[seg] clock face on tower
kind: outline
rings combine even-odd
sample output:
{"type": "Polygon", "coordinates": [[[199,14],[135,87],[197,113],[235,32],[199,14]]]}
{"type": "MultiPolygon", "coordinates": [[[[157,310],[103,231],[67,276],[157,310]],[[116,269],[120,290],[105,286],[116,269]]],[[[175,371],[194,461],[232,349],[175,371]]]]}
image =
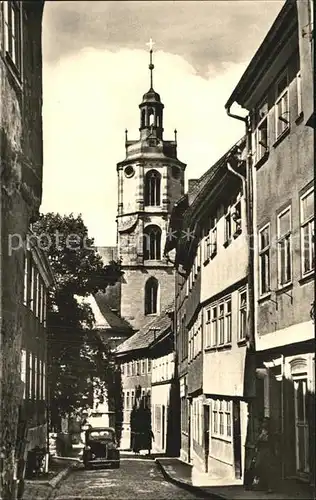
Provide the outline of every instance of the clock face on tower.
{"type": "Polygon", "coordinates": [[[134,176],[135,172],[134,167],[132,165],[128,165],[128,167],[127,165],[124,171],[125,176],[128,178],[130,178],[134,176]]]}
{"type": "Polygon", "coordinates": [[[124,216],[118,218],[118,231],[120,232],[124,232],[129,230],[136,224],[138,219],[138,215],[136,214],[132,215],[124,216]]]}

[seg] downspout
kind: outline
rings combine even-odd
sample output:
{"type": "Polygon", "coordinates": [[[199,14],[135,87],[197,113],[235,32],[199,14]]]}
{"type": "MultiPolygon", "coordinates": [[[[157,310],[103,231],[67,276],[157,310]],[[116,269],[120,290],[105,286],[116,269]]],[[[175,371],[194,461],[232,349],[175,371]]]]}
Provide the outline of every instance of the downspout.
{"type": "MultiPolygon", "coordinates": [[[[243,117],[230,112],[231,104],[226,104],[226,109],[227,115],[245,123],[247,156],[246,161],[246,176],[242,178],[243,186],[245,190],[246,216],[246,230],[248,257],[248,290],[249,304],[248,327],[248,348],[251,355],[255,354],[255,305],[254,282],[254,246],[253,223],[253,190],[252,167],[251,123],[250,115],[243,117]]],[[[251,356],[250,377],[246,377],[246,380],[253,380],[253,389],[251,388],[252,397],[248,401],[250,405],[250,412],[248,413],[252,422],[251,426],[253,427],[256,419],[257,410],[255,401],[256,393],[256,383],[255,372],[257,363],[255,357],[251,356]]],[[[250,439],[247,446],[248,436],[247,435],[245,443],[246,449],[245,463],[243,467],[245,472],[248,468],[248,458],[247,456],[254,444],[252,440],[254,436],[250,439]]]]}

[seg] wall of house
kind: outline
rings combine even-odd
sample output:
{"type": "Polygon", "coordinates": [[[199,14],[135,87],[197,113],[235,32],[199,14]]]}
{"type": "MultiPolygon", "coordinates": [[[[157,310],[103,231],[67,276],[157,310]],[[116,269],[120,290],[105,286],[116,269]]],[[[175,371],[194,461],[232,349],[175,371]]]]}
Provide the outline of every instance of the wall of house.
{"type": "Polygon", "coordinates": [[[153,450],[159,453],[163,453],[166,451],[168,418],[168,414],[170,395],[171,383],[166,383],[162,385],[153,385],[151,391],[151,399],[152,407],[151,405],[152,419],[152,429],[154,436],[153,446],[153,450]]]}
{"type": "MultiPolygon", "coordinates": [[[[204,329],[204,353],[203,376],[203,393],[210,394],[226,395],[244,397],[245,393],[246,344],[245,338],[239,338],[240,319],[239,310],[240,291],[245,291],[245,283],[235,289],[230,289],[230,293],[225,294],[216,301],[214,301],[203,307],[204,329]],[[212,327],[212,321],[207,325],[208,311],[222,303],[229,298],[231,299],[231,341],[215,347],[208,346],[206,338],[208,332],[212,327]],[[222,376],[225,372],[225,377],[222,376]]],[[[219,325],[217,320],[217,327],[219,330],[219,325]]]]}
{"type": "Polygon", "coordinates": [[[135,356],[135,359],[131,359],[131,356],[121,361],[122,385],[123,395],[124,401],[123,422],[121,444],[122,449],[130,449],[130,416],[135,400],[135,395],[136,387],[140,385],[145,394],[149,394],[150,399],[151,387],[151,360],[145,357],[135,356]],[[128,366],[130,367],[128,372],[128,366]]]}
{"type": "Polygon", "coordinates": [[[217,213],[217,238],[216,253],[213,258],[207,259],[205,253],[205,246],[202,244],[201,293],[201,302],[204,302],[226,290],[231,284],[243,279],[247,273],[248,254],[247,251],[247,240],[245,232],[245,208],[244,199],[242,196],[241,200],[242,218],[241,223],[242,233],[232,237],[227,246],[225,239],[225,213],[223,205],[219,206],[217,213]]]}
{"type": "MultiPolygon", "coordinates": [[[[41,118],[42,92],[41,26],[43,2],[23,4],[23,42],[22,49],[23,75],[10,62],[3,44],[5,36],[0,39],[0,49],[3,56],[0,60],[0,81],[1,91],[0,114],[1,172],[1,245],[2,245],[0,274],[1,278],[1,298],[2,338],[1,347],[3,359],[1,381],[3,392],[1,411],[1,430],[6,433],[5,441],[12,443],[16,443],[18,408],[22,400],[23,388],[20,377],[22,333],[25,329],[23,310],[20,305],[23,301],[23,280],[24,268],[23,249],[9,252],[10,235],[18,234],[24,242],[32,214],[38,212],[42,190],[42,122],[41,118]]],[[[4,496],[11,495],[10,489],[12,484],[14,454],[4,457],[4,468],[7,478],[2,490],[4,496]]],[[[0,17],[1,32],[4,33],[4,25],[3,12],[1,8],[0,17]]],[[[16,247],[19,241],[15,239],[12,243],[16,247]]],[[[21,37],[19,31],[17,38],[21,37]]]]}
{"type": "Polygon", "coordinates": [[[248,418],[248,410],[247,403],[238,399],[224,398],[226,399],[211,398],[207,398],[207,401],[210,406],[210,437],[208,465],[208,469],[212,477],[224,480],[231,481],[242,480],[245,461],[245,453],[248,418]],[[234,405],[238,405],[240,409],[239,427],[235,428],[234,421],[234,405]],[[237,428],[240,428],[240,443],[236,439],[237,428]],[[215,422],[214,411],[217,412],[216,429],[214,427],[215,422]],[[235,454],[237,449],[240,454],[238,460],[235,454]],[[221,424],[220,415],[223,410],[223,421],[221,424]],[[239,469],[241,472],[241,478],[238,472],[239,469]],[[229,409],[226,407],[228,403],[229,409]]]}
{"type": "MultiPolygon", "coordinates": [[[[306,188],[311,185],[314,177],[313,140],[313,131],[304,124],[303,117],[298,106],[298,80],[296,75],[299,70],[298,54],[296,50],[286,63],[282,61],[283,66],[287,67],[289,82],[288,92],[289,106],[289,123],[282,136],[277,139],[275,126],[276,116],[275,96],[270,102],[270,107],[268,115],[268,127],[269,155],[264,163],[260,164],[255,173],[256,197],[256,210],[257,232],[267,224],[270,224],[270,266],[271,292],[261,297],[258,288],[258,319],[257,330],[260,337],[272,332],[271,341],[285,328],[298,323],[304,323],[310,320],[309,312],[314,293],[311,273],[309,278],[302,275],[302,237],[300,227],[300,197],[306,188]],[[277,222],[279,213],[290,205],[291,208],[291,243],[292,279],[290,285],[282,289],[278,281],[279,264],[278,235],[277,222]]],[[[269,95],[275,93],[275,83],[267,91],[269,95]]],[[[257,256],[257,275],[259,277],[259,260],[257,256]]],[[[289,340],[284,337],[285,343],[289,340]]],[[[297,336],[296,341],[301,339],[297,336]]]]}

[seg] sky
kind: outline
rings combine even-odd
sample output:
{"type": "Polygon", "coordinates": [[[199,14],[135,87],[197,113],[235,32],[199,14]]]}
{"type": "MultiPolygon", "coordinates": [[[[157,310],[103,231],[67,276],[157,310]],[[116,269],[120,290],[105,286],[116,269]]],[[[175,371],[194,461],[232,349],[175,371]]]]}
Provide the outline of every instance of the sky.
{"type": "Polygon", "coordinates": [[[164,140],[173,139],[175,127],[178,132],[178,159],[187,164],[186,179],[199,177],[244,134],[243,124],[227,116],[224,106],[283,5],[285,0],[151,1],[45,1],[43,24],[43,107],[44,167],[42,212],[81,213],[89,231],[97,246],[116,245],[117,180],[116,163],[125,159],[125,129],[128,129],[128,139],[139,138],[139,106],[143,94],[149,90],[149,56],[147,43],[151,37],[154,41],[154,88],[159,93],[164,104],[164,140]]]}

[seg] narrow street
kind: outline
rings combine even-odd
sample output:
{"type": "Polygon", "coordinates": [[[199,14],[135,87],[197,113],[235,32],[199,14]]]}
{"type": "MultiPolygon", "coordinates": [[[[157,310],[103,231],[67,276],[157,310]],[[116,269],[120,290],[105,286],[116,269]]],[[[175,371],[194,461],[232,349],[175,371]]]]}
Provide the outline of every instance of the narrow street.
{"type": "Polygon", "coordinates": [[[73,471],[67,479],[61,483],[59,487],[51,498],[55,500],[92,500],[101,499],[105,500],[109,499],[153,499],[158,500],[179,499],[181,500],[199,498],[193,494],[166,481],[153,460],[145,458],[127,458],[121,458],[121,464],[120,469],[95,469],[91,471],[87,471],[82,468],[73,471]]]}

